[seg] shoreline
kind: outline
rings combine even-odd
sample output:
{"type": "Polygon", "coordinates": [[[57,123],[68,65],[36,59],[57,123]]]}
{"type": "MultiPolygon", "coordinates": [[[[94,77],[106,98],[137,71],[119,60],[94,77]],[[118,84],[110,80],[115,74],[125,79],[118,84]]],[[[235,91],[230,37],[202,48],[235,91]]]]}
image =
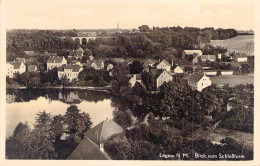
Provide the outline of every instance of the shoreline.
{"type": "Polygon", "coordinates": [[[97,91],[109,93],[109,91],[111,88],[111,86],[99,87],[82,86],[69,86],[65,87],[59,86],[54,86],[38,87],[31,87],[29,88],[24,86],[21,86],[17,87],[8,87],[7,89],[19,90],[26,89],[30,90],[31,89],[62,89],[60,90],[64,89],[68,89],[81,90],[86,90],[97,91]]]}

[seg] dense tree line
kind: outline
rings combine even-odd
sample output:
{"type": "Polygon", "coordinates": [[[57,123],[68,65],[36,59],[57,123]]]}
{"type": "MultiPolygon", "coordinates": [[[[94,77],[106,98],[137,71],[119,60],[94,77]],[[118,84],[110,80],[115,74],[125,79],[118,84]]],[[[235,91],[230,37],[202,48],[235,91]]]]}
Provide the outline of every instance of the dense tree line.
{"type": "Polygon", "coordinates": [[[66,159],[69,155],[83,138],[85,132],[91,128],[92,124],[89,114],[85,113],[80,113],[80,110],[75,105],[71,105],[67,110],[65,115],[58,115],[52,116],[44,111],[36,114],[36,120],[33,129],[29,126],[27,122],[24,123],[20,122],[16,127],[13,133],[13,135],[6,140],[6,157],[9,159],[66,159]],[[62,140],[62,136],[66,134],[65,138],[66,139],[62,140]]]}

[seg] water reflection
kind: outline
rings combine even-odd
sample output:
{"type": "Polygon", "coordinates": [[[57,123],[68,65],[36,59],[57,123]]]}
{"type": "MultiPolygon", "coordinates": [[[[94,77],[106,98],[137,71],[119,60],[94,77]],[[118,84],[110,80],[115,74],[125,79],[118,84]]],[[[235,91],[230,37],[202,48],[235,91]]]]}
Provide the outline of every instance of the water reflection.
{"type": "Polygon", "coordinates": [[[111,95],[101,92],[97,92],[82,90],[68,90],[64,91],[60,90],[7,90],[6,101],[7,99],[6,126],[6,135],[7,137],[12,135],[14,129],[19,122],[23,122],[27,121],[32,128],[35,121],[35,116],[37,112],[44,110],[52,115],[57,115],[59,114],[64,115],[68,107],[72,104],[77,105],[80,110],[90,114],[93,124],[96,125],[107,118],[112,119],[113,117],[113,110],[116,109],[112,106],[111,95]]]}
{"type": "Polygon", "coordinates": [[[13,131],[18,123],[27,121],[31,127],[35,120],[36,113],[44,110],[52,115],[57,115],[59,114],[64,115],[67,109],[71,104],[75,104],[80,110],[85,112],[89,114],[92,120],[94,126],[107,118],[113,119],[113,111],[125,111],[129,109],[132,110],[133,116],[142,121],[149,111],[145,106],[139,105],[133,103],[127,100],[117,97],[111,95],[103,92],[99,92],[84,90],[70,90],[48,89],[45,90],[41,89],[36,89],[34,90],[7,90],[6,98],[7,102],[6,125],[6,133],[7,137],[12,135],[13,131]]]}

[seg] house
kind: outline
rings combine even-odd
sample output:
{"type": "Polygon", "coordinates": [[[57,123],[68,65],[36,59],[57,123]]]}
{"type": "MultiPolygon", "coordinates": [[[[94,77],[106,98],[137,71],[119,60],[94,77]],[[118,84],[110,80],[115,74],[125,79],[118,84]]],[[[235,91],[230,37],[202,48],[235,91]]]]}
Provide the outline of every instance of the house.
{"type": "Polygon", "coordinates": [[[36,72],[37,70],[37,66],[35,65],[29,65],[27,69],[28,72],[36,72]]]}
{"type": "Polygon", "coordinates": [[[141,74],[132,74],[130,79],[129,82],[131,87],[135,87],[133,86],[137,83],[136,82],[142,83],[142,79],[141,74]]]}
{"type": "Polygon", "coordinates": [[[25,62],[25,58],[21,58],[17,57],[15,61],[18,62],[23,62],[25,65],[26,60],[25,62]]]}
{"type": "Polygon", "coordinates": [[[176,66],[173,71],[175,72],[173,73],[184,73],[184,71],[180,66],[176,66]]]}
{"type": "Polygon", "coordinates": [[[106,120],[100,123],[88,131],[84,134],[84,138],[75,149],[69,156],[66,160],[111,160],[110,156],[108,154],[104,149],[104,144],[108,142],[109,138],[111,138],[112,135],[119,134],[124,132],[123,128],[121,127],[116,123],[112,120],[110,120],[106,119],[106,120]]]}
{"type": "Polygon", "coordinates": [[[34,52],[32,51],[24,51],[25,54],[29,56],[30,56],[34,55],[34,52]]]}
{"type": "Polygon", "coordinates": [[[12,93],[13,94],[6,94],[6,102],[10,104],[11,103],[15,102],[16,96],[16,95],[12,93]]]}
{"type": "Polygon", "coordinates": [[[237,62],[246,62],[248,59],[246,54],[244,53],[237,53],[233,56],[233,60],[237,62]]]}
{"type": "Polygon", "coordinates": [[[217,70],[203,70],[204,75],[207,75],[212,76],[217,75],[217,70]]]}
{"type": "Polygon", "coordinates": [[[7,63],[7,71],[6,75],[10,78],[13,78],[14,74],[17,73],[21,74],[25,72],[26,72],[26,65],[22,62],[13,62],[11,63],[7,63]]]}
{"type": "Polygon", "coordinates": [[[202,55],[202,51],[200,50],[184,50],[182,53],[182,58],[186,58],[186,55],[192,55],[192,54],[201,56],[202,55]]]}
{"type": "Polygon", "coordinates": [[[157,89],[165,82],[167,82],[172,81],[173,77],[165,70],[151,69],[150,71],[152,75],[154,81],[154,85],[153,86],[157,89]]]}
{"type": "Polygon", "coordinates": [[[169,72],[171,69],[171,65],[165,60],[163,60],[157,64],[156,67],[158,69],[160,69],[165,70],[169,72]]]}
{"type": "Polygon", "coordinates": [[[53,56],[55,57],[49,57],[48,61],[47,62],[47,70],[50,70],[56,67],[58,68],[62,66],[62,65],[66,65],[67,64],[67,60],[63,57],[59,57],[53,56]]]}
{"type": "Polygon", "coordinates": [[[201,55],[201,59],[203,62],[208,61],[212,61],[210,62],[216,61],[216,56],[214,55],[201,55]]]}
{"type": "Polygon", "coordinates": [[[77,65],[64,65],[58,68],[58,77],[61,81],[62,78],[67,78],[69,82],[71,82],[78,79],[78,76],[81,70],[82,72],[83,68],[81,66],[77,65]]]}
{"type": "Polygon", "coordinates": [[[76,52],[78,56],[83,57],[84,50],[80,47],[74,52],[76,52]]]}
{"type": "Polygon", "coordinates": [[[102,60],[92,60],[94,61],[89,61],[90,67],[92,67],[96,70],[104,69],[104,61],[102,60]]]}
{"type": "Polygon", "coordinates": [[[233,75],[233,71],[231,70],[222,70],[220,71],[221,75],[233,75]]]}
{"type": "Polygon", "coordinates": [[[115,66],[111,63],[109,63],[106,68],[107,71],[111,71],[114,67],[115,66]]]}
{"type": "Polygon", "coordinates": [[[218,54],[218,56],[217,56],[219,60],[222,60],[222,54],[218,54]]]}
{"type": "Polygon", "coordinates": [[[209,86],[211,86],[211,79],[210,81],[209,77],[205,76],[205,75],[193,73],[194,74],[192,74],[185,78],[190,86],[191,86],[192,89],[197,89],[195,90],[201,91],[205,88],[209,86]]]}
{"type": "Polygon", "coordinates": [[[14,72],[14,66],[12,64],[8,63],[6,65],[6,70],[7,68],[6,72],[6,76],[10,78],[13,78],[13,73],[14,75],[13,70],[14,72]]]}

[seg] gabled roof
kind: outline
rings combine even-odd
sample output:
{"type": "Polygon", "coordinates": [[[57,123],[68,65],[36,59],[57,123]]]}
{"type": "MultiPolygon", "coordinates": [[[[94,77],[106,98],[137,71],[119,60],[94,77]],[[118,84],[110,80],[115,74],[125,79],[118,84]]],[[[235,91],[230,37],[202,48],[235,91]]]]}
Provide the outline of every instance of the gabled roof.
{"type": "Polygon", "coordinates": [[[189,81],[196,82],[200,81],[201,79],[204,75],[200,74],[192,73],[194,74],[192,74],[185,78],[185,79],[189,81]]]}
{"type": "Polygon", "coordinates": [[[13,63],[9,63],[14,66],[14,69],[19,69],[22,63],[23,62],[11,62],[13,63]]]}
{"type": "Polygon", "coordinates": [[[37,69],[36,65],[29,65],[28,67],[28,71],[31,72],[31,71],[35,71],[36,67],[37,69]]]}
{"type": "Polygon", "coordinates": [[[87,137],[83,139],[76,148],[69,156],[67,159],[70,160],[109,160],[111,159],[106,152],[102,152],[99,148],[100,147],[88,138],[87,137]]]}
{"type": "Polygon", "coordinates": [[[64,69],[72,69],[72,72],[80,72],[80,70],[81,66],[79,65],[63,65],[57,69],[59,70],[57,71],[64,71],[64,69]]]}
{"type": "Polygon", "coordinates": [[[63,59],[63,57],[49,57],[48,61],[46,62],[49,63],[61,63],[63,59]]]}
{"type": "Polygon", "coordinates": [[[163,60],[156,65],[157,66],[162,63],[164,63],[168,66],[172,66],[165,60],[163,60]]]}
{"type": "Polygon", "coordinates": [[[168,73],[167,71],[159,69],[151,69],[150,72],[152,73],[152,77],[156,80],[164,71],[168,73]]]}
{"type": "Polygon", "coordinates": [[[116,134],[121,133],[123,132],[123,128],[121,127],[116,123],[112,120],[105,120],[94,127],[85,133],[85,137],[87,137],[91,140],[97,144],[104,143],[113,135],[116,134]]]}
{"type": "Polygon", "coordinates": [[[89,64],[95,63],[97,66],[98,67],[100,68],[102,64],[102,61],[104,64],[104,61],[102,60],[94,60],[89,64]]]}

